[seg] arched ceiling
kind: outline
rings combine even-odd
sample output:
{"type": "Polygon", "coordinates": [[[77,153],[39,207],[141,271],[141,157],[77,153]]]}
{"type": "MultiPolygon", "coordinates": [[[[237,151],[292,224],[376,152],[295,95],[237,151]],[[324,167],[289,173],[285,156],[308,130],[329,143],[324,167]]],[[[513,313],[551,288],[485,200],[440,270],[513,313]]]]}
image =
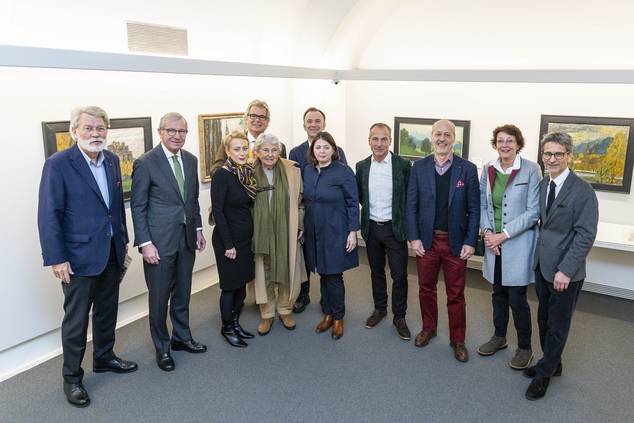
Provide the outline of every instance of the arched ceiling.
{"type": "Polygon", "coordinates": [[[634,39],[634,2],[630,0],[534,0],[530,2],[511,0],[446,0],[442,2],[427,0],[243,0],[239,2],[216,0],[156,0],[152,2],[137,0],[111,0],[105,5],[76,0],[3,0],[3,11],[7,13],[0,31],[0,44],[123,53],[127,52],[125,21],[133,21],[173,26],[188,29],[189,57],[206,60],[337,69],[634,69],[634,54],[631,46],[634,39]]]}

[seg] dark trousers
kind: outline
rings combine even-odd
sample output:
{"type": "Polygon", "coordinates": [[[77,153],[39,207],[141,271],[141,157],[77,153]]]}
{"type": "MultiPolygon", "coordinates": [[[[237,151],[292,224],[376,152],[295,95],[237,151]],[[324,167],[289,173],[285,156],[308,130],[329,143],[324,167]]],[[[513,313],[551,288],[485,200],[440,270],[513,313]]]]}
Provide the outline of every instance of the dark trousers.
{"type": "Polygon", "coordinates": [[[232,319],[233,313],[240,313],[243,306],[246,295],[246,286],[233,290],[221,290],[220,301],[221,318],[224,324],[232,319]]]}
{"type": "Polygon", "coordinates": [[[451,343],[464,342],[466,334],[466,306],[464,297],[466,261],[452,255],[449,243],[448,234],[434,234],[432,247],[425,251],[425,255],[416,259],[419,282],[419,298],[423,323],[423,330],[433,332],[437,330],[438,317],[437,292],[438,275],[442,266],[446,289],[450,339],[451,343]]]}
{"type": "Polygon", "coordinates": [[[324,314],[328,315],[332,315],[334,320],[342,320],[345,314],[345,289],[342,273],[328,275],[324,274],[320,274],[320,287],[324,314]]]}
{"type": "Polygon", "coordinates": [[[536,365],[537,375],[544,377],[552,377],[561,361],[561,357],[566,343],[573,315],[584,280],[576,281],[571,281],[566,290],[561,292],[554,291],[553,283],[544,279],[538,266],[536,273],[536,290],[539,301],[538,312],[538,320],[540,340],[543,356],[536,365]]]}
{"type": "Polygon", "coordinates": [[[170,337],[167,326],[168,303],[173,328],[172,339],[183,342],[190,341],[192,337],[189,326],[189,306],[191,294],[192,274],[195,257],[195,253],[188,248],[186,243],[185,226],[183,225],[178,250],[174,255],[166,256],[159,251],[160,259],[159,264],[153,265],[144,262],[144,274],[149,293],[149,319],[151,336],[157,353],[163,354],[170,351],[170,337]]]}
{"type": "Polygon", "coordinates": [[[532,333],[530,308],[527,301],[527,286],[503,286],[501,282],[502,278],[502,257],[499,255],[495,257],[494,276],[494,282],[492,295],[493,315],[493,319],[495,330],[495,336],[502,337],[506,337],[509,318],[509,305],[512,311],[515,328],[517,332],[518,342],[518,347],[522,349],[531,349],[531,339],[532,333]]]}
{"type": "Polygon", "coordinates": [[[80,276],[72,275],[68,284],[62,282],[62,288],[64,295],[64,316],[61,327],[63,354],[63,379],[69,383],[81,383],[84,372],[81,366],[87,343],[86,339],[89,320],[89,314],[92,306],[93,357],[95,361],[105,361],[114,358],[115,329],[117,319],[120,277],[122,270],[117,261],[113,243],[110,250],[110,257],[104,270],[100,275],[92,276],[80,276]]]}
{"type": "Polygon", "coordinates": [[[391,222],[381,223],[370,221],[368,238],[366,242],[366,251],[371,271],[372,291],[375,309],[385,311],[387,307],[387,283],[385,271],[386,253],[392,280],[392,311],[395,318],[404,318],[407,310],[407,296],[408,292],[407,273],[408,250],[406,241],[398,241],[394,235],[391,222]]]}

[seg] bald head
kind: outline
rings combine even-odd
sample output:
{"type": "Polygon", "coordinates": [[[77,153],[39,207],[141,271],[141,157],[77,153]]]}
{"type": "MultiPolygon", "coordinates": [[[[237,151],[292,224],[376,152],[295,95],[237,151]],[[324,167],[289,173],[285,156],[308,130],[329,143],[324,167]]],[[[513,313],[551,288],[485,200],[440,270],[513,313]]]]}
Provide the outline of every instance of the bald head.
{"type": "Polygon", "coordinates": [[[442,127],[443,129],[450,128],[451,132],[452,132],[454,137],[455,137],[455,125],[450,120],[444,119],[443,119],[436,121],[432,126],[432,133],[434,133],[435,132],[437,128],[442,127]]]}

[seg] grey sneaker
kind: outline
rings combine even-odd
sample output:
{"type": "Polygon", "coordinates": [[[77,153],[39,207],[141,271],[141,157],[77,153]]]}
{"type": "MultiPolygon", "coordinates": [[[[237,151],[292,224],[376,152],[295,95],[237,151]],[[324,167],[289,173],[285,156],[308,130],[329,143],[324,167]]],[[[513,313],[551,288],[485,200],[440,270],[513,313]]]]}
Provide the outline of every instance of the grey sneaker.
{"type": "Polygon", "coordinates": [[[533,354],[531,349],[524,349],[518,348],[515,353],[515,355],[509,363],[510,367],[516,370],[522,370],[528,368],[533,358],[533,354]]]}
{"type": "Polygon", "coordinates": [[[505,337],[501,337],[493,336],[489,341],[480,346],[477,350],[478,354],[485,356],[489,356],[495,354],[499,350],[506,348],[508,346],[507,341],[505,337]]]}

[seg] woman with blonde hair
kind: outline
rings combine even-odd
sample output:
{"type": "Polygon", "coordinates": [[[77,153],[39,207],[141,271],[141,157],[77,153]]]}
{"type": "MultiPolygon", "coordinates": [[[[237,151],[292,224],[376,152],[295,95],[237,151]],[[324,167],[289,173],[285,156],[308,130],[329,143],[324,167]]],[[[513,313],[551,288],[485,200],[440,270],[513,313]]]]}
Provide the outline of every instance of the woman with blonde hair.
{"type": "Polygon", "coordinates": [[[254,258],[251,246],[253,234],[253,222],[251,210],[256,194],[256,181],[253,168],[247,161],[249,145],[246,135],[241,132],[234,131],[224,137],[212,169],[211,193],[212,211],[215,222],[212,238],[212,243],[216,260],[221,288],[220,307],[222,323],[221,335],[234,347],[247,347],[245,340],[255,336],[243,329],[238,321],[246,294],[245,284],[254,278],[254,258]]]}

